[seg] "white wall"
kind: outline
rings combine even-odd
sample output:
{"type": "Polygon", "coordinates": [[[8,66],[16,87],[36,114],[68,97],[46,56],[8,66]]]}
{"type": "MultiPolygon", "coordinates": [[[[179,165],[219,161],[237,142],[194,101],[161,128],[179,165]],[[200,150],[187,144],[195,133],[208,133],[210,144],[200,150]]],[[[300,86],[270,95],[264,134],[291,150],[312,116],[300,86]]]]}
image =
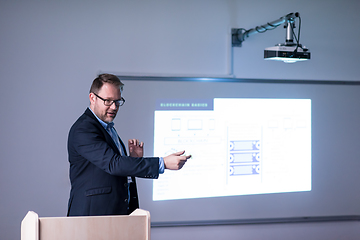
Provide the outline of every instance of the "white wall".
{"type": "MultiPolygon", "coordinates": [[[[67,134],[71,125],[88,105],[87,95],[92,79],[101,71],[120,73],[171,75],[224,76],[230,75],[230,29],[243,27],[248,29],[277,19],[290,12],[299,11],[302,17],[301,43],[309,47],[312,55],[311,61],[291,64],[263,61],[263,49],[285,41],[285,30],[280,27],[267,33],[253,35],[243,43],[243,47],[234,49],[234,75],[239,78],[332,80],[359,81],[360,72],[358,64],[360,49],[358,42],[360,17],[358,13],[360,2],[355,0],[335,1],[287,1],[283,0],[271,1],[218,0],[150,1],[143,0],[131,1],[80,1],[2,0],[0,5],[0,99],[2,112],[0,116],[0,227],[1,239],[20,239],[20,222],[28,210],[33,210],[41,216],[65,216],[69,189],[67,154],[66,149],[67,134]]],[[[165,239],[184,231],[180,228],[158,228],[153,231],[154,239],[165,239]]],[[[322,225],[326,231],[352,228],[355,223],[322,225]]],[[[232,227],[210,227],[214,240],[223,237],[222,233],[232,227]]],[[[195,239],[203,237],[203,228],[192,227],[190,232],[195,239]]],[[[313,224],[304,226],[304,230],[315,239],[322,230],[312,232],[313,224]]],[[[259,227],[240,226],[241,231],[258,231],[259,227]]],[[[289,225],[284,225],[287,231],[297,231],[289,225]]],[[[230,236],[236,238],[239,230],[234,230],[230,236]]],[[[329,239],[339,239],[329,234],[329,239]]]]}
{"type": "Polygon", "coordinates": [[[356,222],[332,222],[328,223],[307,223],[295,224],[291,223],[285,224],[272,224],[250,225],[239,225],[217,226],[187,227],[152,228],[151,233],[152,240],[165,239],[177,240],[192,239],[200,239],[215,240],[228,239],[251,240],[323,240],[335,239],[338,240],[355,240],[359,239],[360,233],[360,223],[356,222]]]}

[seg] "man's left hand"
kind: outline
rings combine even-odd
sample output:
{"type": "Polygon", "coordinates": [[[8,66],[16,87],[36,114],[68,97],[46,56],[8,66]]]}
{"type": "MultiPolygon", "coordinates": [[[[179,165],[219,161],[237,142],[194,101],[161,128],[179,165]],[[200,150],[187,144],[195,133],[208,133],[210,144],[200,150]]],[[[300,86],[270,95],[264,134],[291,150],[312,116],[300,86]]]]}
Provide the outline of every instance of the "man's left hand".
{"type": "Polygon", "coordinates": [[[143,157],[143,149],[144,143],[139,141],[138,139],[129,139],[128,142],[129,152],[131,157],[143,157]]]}

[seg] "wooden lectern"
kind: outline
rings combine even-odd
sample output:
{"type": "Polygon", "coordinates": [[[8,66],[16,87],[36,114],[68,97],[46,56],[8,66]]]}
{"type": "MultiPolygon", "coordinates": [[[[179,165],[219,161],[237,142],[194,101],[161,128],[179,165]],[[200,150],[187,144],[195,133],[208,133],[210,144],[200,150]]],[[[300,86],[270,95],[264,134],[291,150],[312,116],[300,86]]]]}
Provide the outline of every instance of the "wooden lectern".
{"type": "Polygon", "coordinates": [[[138,209],[129,215],[101,216],[75,217],[57,217],[39,218],[35,212],[29,211],[21,223],[21,240],[93,240],[141,240],[150,240],[150,213],[147,211],[138,209]]]}

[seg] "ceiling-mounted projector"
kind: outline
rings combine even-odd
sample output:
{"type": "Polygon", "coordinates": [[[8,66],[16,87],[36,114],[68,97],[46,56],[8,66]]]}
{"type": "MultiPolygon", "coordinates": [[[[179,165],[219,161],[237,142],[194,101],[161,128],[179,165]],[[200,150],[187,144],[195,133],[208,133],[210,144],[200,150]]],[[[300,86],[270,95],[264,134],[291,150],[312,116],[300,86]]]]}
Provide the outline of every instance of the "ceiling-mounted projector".
{"type": "Polygon", "coordinates": [[[301,21],[300,14],[297,12],[294,13],[290,13],[284,16],[279,19],[263,25],[247,30],[243,28],[237,29],[232,29],[232,47],[240,47],[243,41],[251,35],[257,33],[263,33],[269,30],[274,29],[279,26],[283,23],[285,23],[284,28],[286,28],[286,40],[284,44],[278,44],[272,47],[265,48],[264,53],[264,60],[273,60],[282,61],[288,63],[292,63],[300,61],[304,61],[310,59],[310,50],[300,44],[300,33],[301,21]],[[299,18],[299,23],[298,34],[297,38],[294,31],[296,18],[299,18]]]}
{"type": "Polygon", "coordinates": [[[292,63],[296,62],[303,61],[310,59],[310,53],[308,49],[304,47],[295,45],[278,44],[278,45],[271,47],[265,48],[264,53],[264,59],[267,60],[273,60],[282,61],[286,63],[292,63]]]}

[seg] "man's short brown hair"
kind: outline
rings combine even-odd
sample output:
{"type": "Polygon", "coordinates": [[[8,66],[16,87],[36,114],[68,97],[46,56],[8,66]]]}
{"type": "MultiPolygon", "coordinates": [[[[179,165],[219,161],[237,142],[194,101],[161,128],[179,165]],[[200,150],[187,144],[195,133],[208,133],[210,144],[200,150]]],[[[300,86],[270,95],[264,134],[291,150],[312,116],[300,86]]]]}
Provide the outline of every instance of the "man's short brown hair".
{"type": "Polygon", "coordinates": [[[108,74],[104,73],[106,74],[101,74],[96,78],[93,81],[90,89],[90,93],[95,93],[97,94],[105,82],[106,83],[113,84],[113,85],[121,87],[120,88],[121,93],[124,85],[117,76],[110,74],[108,74]]]}

